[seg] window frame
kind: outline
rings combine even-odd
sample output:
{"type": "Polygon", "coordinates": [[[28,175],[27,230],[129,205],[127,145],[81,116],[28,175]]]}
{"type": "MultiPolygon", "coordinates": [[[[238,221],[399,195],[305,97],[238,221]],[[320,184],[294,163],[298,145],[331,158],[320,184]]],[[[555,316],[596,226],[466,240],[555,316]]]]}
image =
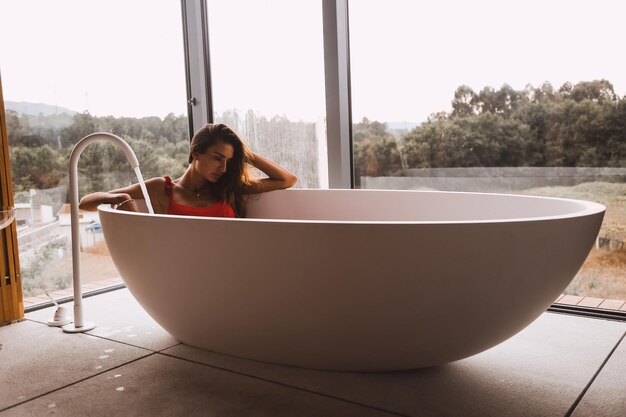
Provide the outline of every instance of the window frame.
{"type": "MultiPolygon", "coordinates": [[[[328,187],[339,189],[354,189],[352,145],[352,134],[349,51],[348,0],[322,0],[323,24],[326,112],[326,143],[328,166],[328,187]]],[[[185,54],[188,86],[187,97],[189,105],[190,135],[205,124],[213,122],[213,113],[210,53],[208,11],[206,0],[181,0],[183,15],[183,24],[186,50],[185,54]]]]}
{"type": "MultiPolygon", "coordinates": [[[[342,189],[355,189],[355,184],[352,139],[351,92],[350,77],[350,52],[348,0],[321,0],[323,9],[323,23],[327,142],[328,174],[329,188],[342,189]]],[[[184,20],[186,55],[188,74],[188,100],[190,100],[190,126],[198,127],[204,123],[212,122],[212,108],[207,9],[206,0],[181,0],[184,20]],[[197,97],[203,97],[207,102],[198,101],[197,97]]],[[[626,320],[626,312],[607,312],[606,310],[554,304],[547,311],[609,319],[626,320]]]]}
{"type": "MultiPolygon", "coordinates": [[[[323,9],[324,60],[326,100],[328,176],[330,188],[353,189],[354,185],[352,142],[352,129],[349,42],[349,27],[348,0],[321,0],[323,9]]],[[[189,128],[190,137],[202,126],[213,121],[212,88],[208,15],[206,0],[181,0],[188,108],[189,128]]],[[[626,312],[609,312],[601,309],[553,304],[548,310],[552,312],[626,321],[626,312]]],[[[8,154],[4,155],[3,168],[9,169],[8,154]]],[[[19,271],[16,244],[12,253],[19,271]]],[[[32,310],[47,307],[53,303],[44,303],[33,307],[32,310]]],[[[21,284],[18,271],[16,281],[20,284],[18,290],[21,298],[21,284]]],[[[108,290],[123,288],[125,285],[117,285],[108,290]]],[[[12,193],[9,193],[9,200],[2,200],[9,203],[12,199],[12,193]]],[[[21,313],[23,318],[24,309],[22,304],[21,313]]],[[[0,117],[4,120],[3,111],[0,117]]]]}

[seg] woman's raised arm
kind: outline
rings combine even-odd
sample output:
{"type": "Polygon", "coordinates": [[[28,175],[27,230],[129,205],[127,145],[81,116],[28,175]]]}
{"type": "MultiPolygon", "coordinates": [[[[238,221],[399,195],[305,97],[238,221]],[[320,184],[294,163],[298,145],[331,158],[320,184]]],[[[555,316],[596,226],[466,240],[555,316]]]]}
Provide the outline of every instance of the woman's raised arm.
{"type": "Polygon", "coordinates": [[[295,185],[297,181],[297,177],[292,173],[267,158],[253,152],[250,152],[250,163],[256,168],[266,174],[269,178],[264,178],[246,187],[245,191],[249,194],[255,194],[282,189],[289,188],[295,185]]]}

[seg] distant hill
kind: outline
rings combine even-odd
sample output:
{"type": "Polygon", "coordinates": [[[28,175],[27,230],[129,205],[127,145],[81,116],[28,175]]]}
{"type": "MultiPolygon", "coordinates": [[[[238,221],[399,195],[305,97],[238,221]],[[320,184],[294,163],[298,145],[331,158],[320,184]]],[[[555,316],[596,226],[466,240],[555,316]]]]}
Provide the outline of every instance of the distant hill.
{"type": "Polygon", "coordinates": [[[4,103],[6,110],[12,110],[20,114],[36,116],[41,114],[45,116],[64,113],[73,116],[79,112],[62,107],[41,103],[18,102],[6,101],[4,103]]]}

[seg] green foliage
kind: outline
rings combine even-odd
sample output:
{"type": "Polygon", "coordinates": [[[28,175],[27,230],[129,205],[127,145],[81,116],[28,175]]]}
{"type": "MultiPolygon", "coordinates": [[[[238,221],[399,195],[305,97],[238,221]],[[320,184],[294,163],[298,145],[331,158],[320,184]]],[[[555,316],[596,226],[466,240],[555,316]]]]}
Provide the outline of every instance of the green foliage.
{"type": "Polygon", "coordinates": [[[22,191],[31,188],[41,189],[42,188],[50,188],[58,184],[64,174],[63,172],[64,162],[62,157],[52,148],[48,144],[35,148],[20,146],[10,148],[10,157],[12,168],[12,172],[14,183],[14,191],[22,191]]]}
{"type": "MultiPolygon", "coordinates": [[[[146,178],[165,174],[175,176],[181,175],[187,165],[189,138],[187,117],[169,114],[162,121],[159,117],[133,118],[95,117],[87,113],[73,115],[27,116],[7,111],[7,125],[14,190],[18,192],[30,189],[48,189],[67,184],[69,157],[72,147],[84,136],[99,131],[111,132],[126,139],[135,152],[141,164],[142,173],[146,178]]],[[[113,189],[124,186],[136,181],[134,172],[130,169],[123,153],[111,144],[95,143],[87,147],[81,155],[79,163],[79,195],[96,191],[113,189]]]]}
{"type": "Polygon", "coordinates": [[[68,288],[72,277],[57,278],[54,287],[50,287],[47,283],[47,273],[54,273],[50,269],[50,264],[59,259],[58,252],[67,249],[66,244],[63,242],[51,242],[46,244],[36,251],[32,258],[21,267],[23,290],[25,296],[44,294],[45,292],[68,288]]]}
{"type": "MultiPolygon", "coordinates": [[[[7,112],[10,119],[9,138],[14,187],[17,192],[31,188],[48,189],[69,185],[67,177],[70,154],[73,146],[86,135],[96,132],[110,132],[125,139],[137,155],[143,177],[148,178],[165,175],[178,178],[188,166],[189,139],[188,121],[186,117],[169,114],[163,119],[156,117],[133,118],[95,117],[86,112],[72,116],[19,116],[15,113],[7,112]]],[[[284,117],[276,116],[271,119],[256,115],[251,110],[244,116],[235,111],[227,111],[222,116],[216,115],[216,121],[226,123],[238,129],[253,150],[265,155],[271,155],[272,159],[298,175],[300,187],[318,187],[316,125],[308,122],[292,122],[284,117]]],[[[96,191],[109,190],[126,186],[137,181],[123,153],[117,148],[107,143],[94,143],[85,148],[79,161],[79,196],[96,191]]],[[[384,126],[378,129],[384,131],[384,126]]]]}
{"type": "MultiPolygon", "coordinates": [[[[451,113],[436,112],[425,122],[405,135],[389,129],[386,123],[365,119],[353,125],[354,166],[357,183],[361,176],[402,176],[404,168],[550,166],[589,166],[626,167],[626,99],[617,97],[611,84],[604,79],[575,84],[566,83],[556,90],[547,82],[537,88],[530,86],[518,92],[506,84],[497,90],[488,86],[477,92],[462,84],[454,93],[451,113]]],[[[67,167],[72,146],[85,136],[98,131],[110,132],[126,139],[137,154],[145,178],[162,175],[179,176],[187,166],[189,135],[187,117],[169,114],[163,119],[156,117],[133,118],[97,117],[84,113],[74,115],[26,116],[7,110],[6,118],[9,137],[12,172],[15,191],[53,188],[67,183],[67,167]]],[[[315,137],[315,127],[312,123],[292,122],[278,115],[269,120],[250,111],[245,115],[228,110],[216,118],[220,121],[240,128],[253,150],[268,155],[297,174],[303,186],[317,186],[315,141],[293,139],[315,137]],[[293,159],[294,154],[309,157],[293,159]]],[[[121,152],[109,145],[95,144],[85,148],[79,164],[81,195],[92,191],[117,188],[136,181],[121,152]]]]}
{"type": "Polygon", "coordinates": [[[402,164],[400,152],[395,138],[387,129],[387,125],[376,121],[371,122],[365,117],[361,122],[353,125],[353,136],[355,176],[359,187],[361,176],[395,176],[402,175],[402,164]]]}
{"type": "Polygon", "coordinates": [[[498,90],[486,86],[477,94],[470,87],[461,86],[455,91],[450,114],[437,113],[426,122],[409,133],[404,139],[404,152],[408,166],[417,168],[442,167],[586,166],[595,167],[626,167],[626,100],[617,97],[611,84],[606,79],[572,84],[566,83],[557,91],[548,82],[537,88],[529,86],[522,91],[516,91],[506,84],[498,90]]]}
{"type": "Polygon", "coordinates": [[[402,168],[490,167],[511,167],[526,166],[541,167],[578,166],[601,167],[626,167],[626,100],[617,97],[610,82],[603,79],[575,84],[566,83],[557,90],[547,82],[536,88],[529,86],[519,92],[506,84],[497,90],[488,86],[477,92],[465,85],[459,86],[454,93],[451,113],[435,112],[422,124],[400,138],[387,128],[387,124],[365,119],[353,125],[354,161],[357,184],[361,176],[402,176],[402,168]]]}

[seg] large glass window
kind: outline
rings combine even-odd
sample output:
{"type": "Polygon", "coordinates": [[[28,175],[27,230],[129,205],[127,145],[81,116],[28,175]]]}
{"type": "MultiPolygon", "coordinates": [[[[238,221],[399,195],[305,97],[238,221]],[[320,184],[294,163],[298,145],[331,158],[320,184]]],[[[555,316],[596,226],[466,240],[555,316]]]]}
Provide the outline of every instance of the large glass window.
{"type": "Polygon", "coordinates": [[[326,158],[325,145],[325,105],[322,20],[322,3],[318,0],[261,2],[253,0],[207,0],[211,66],[212,92],[215,121],[228,124],[239,133],[254,151],[267,156],[296,174],[299,180],[296,187],[315,188],[324,184],[325,171],[319,169],[322,158],[326,158]]]}
{"type": "MultiPolygon", "coordinates": [[[[68,194],[68,161],[72,146],[84,136],[99,131],[111,132],[127,140],[136,152],[144,177],[168,174],[175,177],[183,172],[187,158],[189,135],[186,113],[186,94],[180,2],[126,1],[67,1],[26,0],[0,3],[0,68],[2,75],[18,226],[18,240],[26,306],[38,300],[47,291],[58,297],[69,294],[72,278],[68,194]]],[[[121,151],[109,145],[91,144],[82,154],[79,165],[79,194],[125,186],[136,180],[121,151]]],[[[108,254],[96,213],[81,213],[82,280],[87,290],[119,282],[119,276],[108,254]]]]}
{"type": "Polygon", "coordinates": [[[595,248],[566,292],[575,303],[587,297],[602,299],[626,300],[626,125],[626,62],[623,58],[623,5],[613,1],[546,1],[505,2],[492,0],[420,2],[394,1],[350,1],[351,68],[355,178],[360,188],[419,189],[516,193],[586,199],[607,205],[607,213],[595,248]]]}

